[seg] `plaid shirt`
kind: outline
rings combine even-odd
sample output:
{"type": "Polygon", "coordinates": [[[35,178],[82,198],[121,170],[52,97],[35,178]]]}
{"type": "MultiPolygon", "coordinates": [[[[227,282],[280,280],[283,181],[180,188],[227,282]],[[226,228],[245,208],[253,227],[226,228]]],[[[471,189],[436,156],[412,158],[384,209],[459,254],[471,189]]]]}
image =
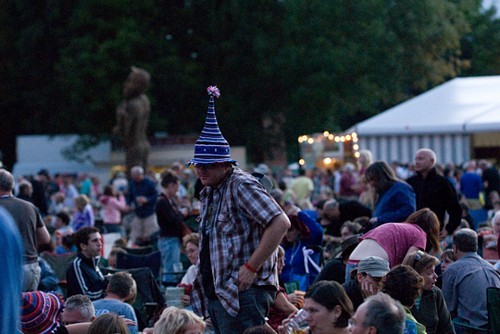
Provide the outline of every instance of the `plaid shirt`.
{"type": "MultiPolygon", "coordinates": [[[[284,212],[281,208],[256,179],[247,173],[235,168],[222,184],[218,188],[205,187],[200,195],[202,204],[200,231],[200,245],[203,245],[203,232],[207,229],[210,237],[210,257],[216,295],[224,307],[231,316],[237,316],[240,309],[238,291],[238,272],[241,266],[248,260],[259,244],[266,225],[274,218],[284,212]],[[209,214],[209,200],[212,195],[213,214],[209,214]]],[[[204,293],[201,281],[201,272],[199,267],[205,265],[198,260],[197,269],[197,276],[193,285],[192,298],[192,306],[197,314],[208,317],[208,301],[204,293]]],[[[257,274],[254,284],[278,287],[278,278],[275,254],[267,259],[257,274]]]]}

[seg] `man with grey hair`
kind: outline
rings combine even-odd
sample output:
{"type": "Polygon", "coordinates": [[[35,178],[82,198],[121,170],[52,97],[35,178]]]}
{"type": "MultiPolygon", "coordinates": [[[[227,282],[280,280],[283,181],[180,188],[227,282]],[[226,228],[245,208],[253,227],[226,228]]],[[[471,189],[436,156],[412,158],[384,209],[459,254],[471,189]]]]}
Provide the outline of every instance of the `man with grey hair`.
{"type": "Polygon", "coordinates": [[[349,333],[356,334],[400,334],[404,333],[405,325],[405,311],[401,304],[385,293],[380,292],[367,298],[364,303],[361,304],[349,322],[349,333]]]}
{"type": "Polygon", "coordinates": [[[41,270],[38,261],[38,257],[37,246],[50,243],[50,235],[37,208],[31,203],[13,196],[14,183],[14,179],[11,173],[4,169],[0,169],[0,207],[4,208],[10,213],[20,232],[24,245],[23,268],[23,291],[33,291],[37,289],[40,279],[41,270]]]}
{"type": "Polygon", "coordinates": [[[88,322],[92,322],[95,318],[95,311],[94,306],[91,300],[87,295],[77,294],[70,297],[65,301],[63,314],[62,312],[61,317],[62,322],[66,325],[88,322]]]}
{"type": "Polygon", "coordinates": [[[407,183],[411,185],[415,193],[417,210],[424,208],[429,208],[435,213],[440,222],[441,237],[445,237],[452,234],[460,223],[462,211],[458,199],[457,193],[454,187],[447,178],[437,173],[435,166],[437,161],[435,152],[428,148],[422,148],[417,151],[415,155],[415,165],[416,175],[407,179],[407,183]],[[447,212],[449,216],[448,222],[445,226],[445,216],[447,212]]]}
{"type": "Polygon", "coordinates": [[[134,208],[135,217],[133,219],[131,223],[130,240],[130,246],[135,245],[141,245],[154,243],[154,235],[160,230],[157,221],[157,217],[155,211],[158,194],[155,182],[144,176],[144,169],[140,166],[135,166],[130,170],[131,178],[131,182],[129,182],[129,187],[127,195],[127,203],[134,208]]]}
{"type": "Polygon", "coordinates": [[[489,287],[495,287],[500,288],[500,273],[496,271],[490,263],[484,260],[477,254],[478,246],[478,237],[476,231],[466,228],[458,231],[454,234],[453,250],[457,260],[448,266],[443,274],[443,294],[450,313],[453,317],[457,317],[459,322],[486,329],[488,325],[488,318],[486,289],[489,287]]]}

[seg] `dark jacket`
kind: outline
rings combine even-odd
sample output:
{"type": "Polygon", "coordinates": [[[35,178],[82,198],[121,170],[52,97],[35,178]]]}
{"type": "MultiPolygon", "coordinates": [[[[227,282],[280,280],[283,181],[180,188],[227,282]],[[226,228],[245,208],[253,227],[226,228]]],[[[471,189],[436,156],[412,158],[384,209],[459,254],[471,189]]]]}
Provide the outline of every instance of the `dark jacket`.
{"type": "Polygon", "coordinates": [[[183,221],[183,215],[174,207],[175,203],[172,205],[168,198],[162,193],[161,193],[158,199],[155,211],[156,211],[157,218],[158,224],[160,228],[160,237],[175,237],[182,238],[181,230],[181,226],[183,221]]]}
{"type": "Polygon", "coordinates": [[[438,287],[433,287],[433,289],[429,291],[424,291],[418,308],[415,304],[411,309],[411,312],[420,324],[425,325],[427,334],[455,334],[454,328],[452,323],[450,314],[448,310],[441,291],[438,287]]]}
{"type": "Polygon", "coordinates": [[[421,174],[417,174],[407,179],[407,183],[411,185],[416,195],[416,202],[417,210],[424,208],[429,208],[436,214],[440,222],[441,231],[443,228],[445,213],[448,212],[449,217],[449,221],[445,228],[450,236],[458,226],[460,224],[462,211],[458,199],[457,194],[455,189],[448,179],[436,173],[436,168],[432,168],[425,180],[421,174]]]}
{"type": "Polygon", "coordinates": [[[67,297],[77,294],[87,295],[92,300],[97,300],[103,298],[105,290],[107,286],[107,281],[97,265],[99,260],[98,258],[93,259],[85,257],[83,254],[79,253],[69,267],[66,274],[67,284],[67,297]]]}
{"type": "Polygon", "coordinates": [[[354,278],[354,279],[346,283],[342,284],[342,285],[346,292],[353,305],[354,311],[358,310],[357,309],[364,301],[359,284],[356,278],[354,278]]]}
{"type": "Polygon", "coordinates": [[[157,200],[158,194],[156,189],[156,185],[151,179],[145,178],[137,182],[133,181],[129,183],[129,189],[127,195],[127,203],[130,205],[135,204],[135,213],[138,217],[143,218],[149,217],[155,213],[155,208],[157,200]],[[137,205],[135,198],[141,196],[147,197],[147,203],[140,206],[137,205]]]}

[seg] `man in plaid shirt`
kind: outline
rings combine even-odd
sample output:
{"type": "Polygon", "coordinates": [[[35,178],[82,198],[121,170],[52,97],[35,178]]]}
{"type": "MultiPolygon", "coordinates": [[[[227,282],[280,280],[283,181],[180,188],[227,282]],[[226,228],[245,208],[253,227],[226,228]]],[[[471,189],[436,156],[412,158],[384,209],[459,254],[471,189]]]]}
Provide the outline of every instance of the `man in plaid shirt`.
{"type": "Polygon", "coordinates": [[[247,328],[263,324],[278,287],[277,260],[277,247],[290,226],[290,221],[281,208],[258,181],[251,175],[235,167],[236,162],[230,158],[229,145],[220,132],[215,115],[213,96],[218,97],[218,91],[209,86],[210,100],[206,123],[201,135],[195,145],[195,156],[189,163],[194,165],[201,182],[205,187],[200,194],[202,206],[200,217],[200,254],[197,266],[197,277],[193,285],[192,304],[195,312],[211,320],[216,333],[241,333],[247,328]]]}

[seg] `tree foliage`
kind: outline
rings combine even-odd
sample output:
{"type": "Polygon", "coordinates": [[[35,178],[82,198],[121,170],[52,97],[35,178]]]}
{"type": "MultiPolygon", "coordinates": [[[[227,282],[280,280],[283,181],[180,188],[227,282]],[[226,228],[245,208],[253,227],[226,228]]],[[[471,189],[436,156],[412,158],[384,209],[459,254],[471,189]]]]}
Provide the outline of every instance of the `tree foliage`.
{"type": "Polygon", "coordinates": [[[38,133],[76,133],[93,135],[98,138],[110,135],[115,122],[115,109],[121,98],[122,85],[131,65],[143,67],[152,73],[152,84],[149,93],[152,103],[151,132],[166,131],[171,134],[200,133],[206,110],[205,85],[218,84],[223,95],[216,105],[220,127],[231,145],[247,145],[250,161],[258,162],[270,158],[275,150],[287,149],[291,160],[297,157],[297,135],[325,130],[339,131],[458,75],[491,75],[500,73],[500,23],[493,10],[481,10],[481,0],[409,0],[335,1],[313,0],[146,0],[138,1],[110,0],[62,1],[48,0],[0,0],[0,111],[2,115],[0,126],[0,143],[8,165],[14,162],[14,139],[17,134],[38,133]]]}

